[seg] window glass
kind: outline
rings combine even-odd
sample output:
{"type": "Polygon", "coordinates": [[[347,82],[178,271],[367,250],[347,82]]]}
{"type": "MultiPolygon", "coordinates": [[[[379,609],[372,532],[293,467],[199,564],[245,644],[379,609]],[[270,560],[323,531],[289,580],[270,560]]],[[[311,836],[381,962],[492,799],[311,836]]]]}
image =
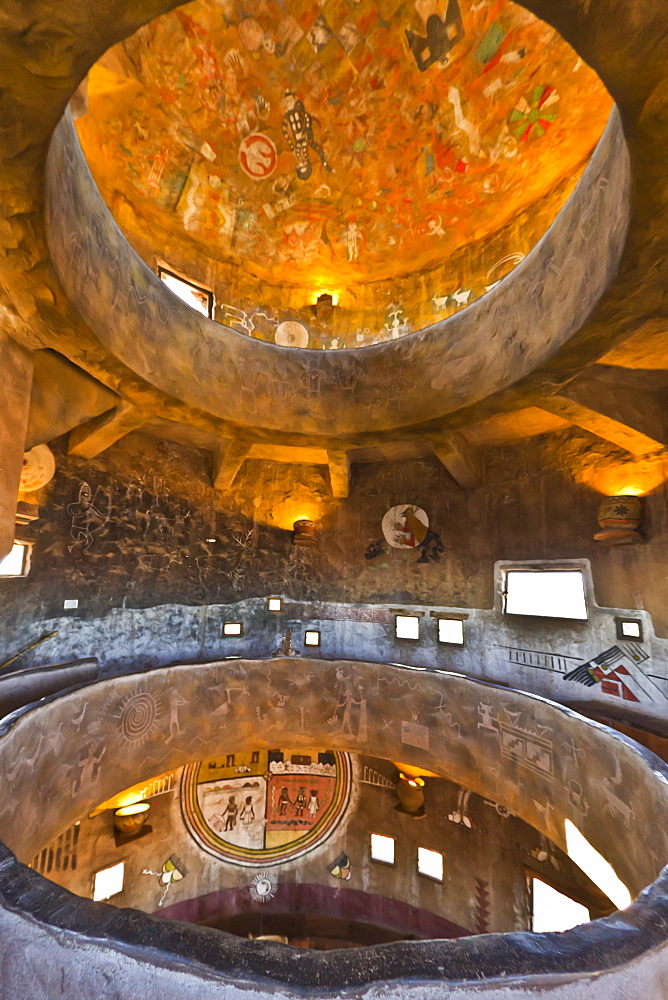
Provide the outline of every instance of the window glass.
{"type": "Polygon", "coordinates": [[[213,318],[213,296],[211,292],[188,280],[184,279],[164,268],[159,267],[158,274],[160,278],[174,294],[192,308],[209,318],[213,318]]]}
{"type": "Polygon", "coordinates": [[[438,636],[439,642],[453,644],[463,644],[464,640],[463,627],[463,620],[440,618],[438,621],[438,636]]]}
{"type": "Polygon", "coordinates": [[[371,857],[373,860],[380,861],[390,864],[394,864],[395,854],[395,840],[391,837],[375,834],[371,834],[371,857]]]}
{"type": "Polygon", "coordinates": [[[580,924],[588,922],[590,918],[588,908],[534,877],[532,881],[532,930],[536,932],[553,932],[564,931],[580,924]]]}
{"type": "Polygon", "coordinates": [[[419,873],[439,881],[443,880],[443,855],[439,852],[422,847],[418,847],[417,867],[419,873]]]}
{"type": "Polygon", "coordinates": [[[29,545],[26,543],[15,542],[10,551],[0,562],[0,576],[11,577],[16,577],[26,575],[28,566],[27,556],[28,556],[29,545]]]}
{"type": "Polygon", "coordinates": [[[506,589],[505,610],[506,614],[514,614],[587,620],[587,611],[583,575],[580,570],[506,570],[506,589]]]}
{"type": "Polygon", "coordinates": [[[123,888],[125,862],[122,861],[114,865],[96,872],[94,876],[93,885],[93,899],[97,901],[105,900],[121,892],[123,888]]]}
{"type": "Polygon", "coordinates": [[[395,615],[395,633],[397,638],[412,639],[419,639],[419,624],[420,620],[418,616],[404,615],[395,615]]]}

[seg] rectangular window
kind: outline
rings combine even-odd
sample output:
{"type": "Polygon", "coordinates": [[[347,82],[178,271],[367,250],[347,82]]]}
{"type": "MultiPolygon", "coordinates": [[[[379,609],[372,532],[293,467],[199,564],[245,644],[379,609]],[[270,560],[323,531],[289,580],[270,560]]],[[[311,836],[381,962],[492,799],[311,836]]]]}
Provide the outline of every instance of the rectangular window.
{"type": "Polygon", "coordinates": [[[114,865],[103,869],[95,873],[93,879],[93,900],[97,901],[106,900],[119,893],[123,890],[125,861],[122,861],[114,865]]]}
{"type": "Polygon", "coordinates": [[[223,624],[223,636],[239,636],[243,635],[243,624],[240,622],[227,622],[223,624]]]}
{"type": "Polygon", "coordinates": [[[537,878],[532,877],[532,931],[537,932],[560,932],[589,921],[591,915],[586,907],[560,892],[537,878]]]}
{"type": "Polygon", "coordinates": [[[304,634],[304,645],[314,647],[320,646],[320,632],[316,630],[306,630],[304,634]]]}
{"type": "Polygon", "coordinates": [[[17,541],[13,545],[11,550],[0,562],[0,577],[10,578],[22,577],[27,575],[29,571],[31,544],[17,541]]]}
{"type": "Polygon", "coordinates": [[[209,318],[213,318],[214,298],[212,292],[190,280],[180,276],[166,268],[158,266],[158,275],[171,291],[192,308],[209,318]]]}
{"type": "Polygon", "coordinates": [[[371,834],[371,860],[378,861],[386,864],[393,865],[395,860],[395,839],[391,837],[375,834],[371,834]]]}
{"type": "Polygon", "coordinates": [[[593,847],[579,830],[569,819],[565,819],[565,830],[568,856],[601,890],[614,904],[617,908],[621,909],[629,905],[631,898],[628,889],[621,881],[608,861],[593,847]]]}
{"type": "Polygon", "coordinates": [[[616,618],[617,639],[631,641],[644,641],[642,623],[640,620],[632,619],[616,618]]]}
{"type": "Polygon", "coordinates": [[[464,641],[464,630],[463,621],[459,619],[438,618],[438,641],[441,643],[463,645],[464,641]]]}
{"type": "Polygon", "coordinates": [[[419,629],[420,617],[412,615],[395,615],[395,634],[397,638],[415,640],[419,640],[419,629]]]}
{"type": "Polygon", "coordinates": [[[587,620],[587,612],[583,574],[581,570],[538,570],[508,569],[505,575],[506,589],[504,610],[506,614],[587,620]]]}
{"type": "Polygon", "coordinates": [[[443,855],[439,852],[422,847],[418,847],[417,860],[417,868],[419,873],[437,881],[442,882],[443,878],[443,855]]]}
{"type": "Polygon", "coordinates": [[[269,597],[267,600],[267,605],[268,611],[276,613],[281,612],[282,608],[282,599],[275,597],[269,597]]]}

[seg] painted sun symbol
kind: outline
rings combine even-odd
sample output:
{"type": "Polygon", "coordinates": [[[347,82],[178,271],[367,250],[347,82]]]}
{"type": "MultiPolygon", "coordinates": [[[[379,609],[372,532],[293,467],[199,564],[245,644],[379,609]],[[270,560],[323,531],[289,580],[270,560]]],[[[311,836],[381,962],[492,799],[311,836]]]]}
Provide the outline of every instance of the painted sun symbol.
{"type": "Polygon", "coordinates": [[[156,697],[146,690],[137,688],[122,699],[118,705],[113,717],[118,720],[119,735],[129,744],[140,746],[151,736],[161,712],[161,706],[156,697]]]}
{"type": "Polygon", "coordinates": [[[252,879],[249,887],[252,898],[261,902],[265,902],[275,896],[277,888],[277,878],[273,873],[261,872],[252,879]]]}

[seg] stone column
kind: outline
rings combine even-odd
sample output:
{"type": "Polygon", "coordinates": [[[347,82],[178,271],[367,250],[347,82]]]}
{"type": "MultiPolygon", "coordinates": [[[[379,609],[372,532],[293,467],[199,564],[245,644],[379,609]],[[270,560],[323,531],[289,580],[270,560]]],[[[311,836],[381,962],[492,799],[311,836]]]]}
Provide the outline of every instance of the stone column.
{"type": "Polygon", "coordinates": [[[31,355],[7,338],[0,335],[0,558],[4,557],[11,549],[14,540],[16,505],[24,452],[29,410],[33,367],[31,355]]]}

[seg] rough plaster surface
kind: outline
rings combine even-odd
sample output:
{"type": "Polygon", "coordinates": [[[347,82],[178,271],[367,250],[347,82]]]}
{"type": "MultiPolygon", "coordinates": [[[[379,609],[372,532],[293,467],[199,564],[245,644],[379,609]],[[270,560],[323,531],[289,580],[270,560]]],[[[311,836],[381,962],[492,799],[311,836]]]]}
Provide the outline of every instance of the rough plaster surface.
{"type": "Polygon", "coordinates": [[[0,515],[0,560],[10,551],[15,537],[15,520],[18,489],[23,460],[24,444],[28,419],[32,366],[30,355],[10,340],[0,335],[0,368],[2,383],[2,406],[0,410],[0,515]]]}
{"type": "Polygon", "coordinates": [[[319,352],[279,347],[250,338],[205,318],[179,301],[129,246],[100,196],[86,164],[69,114],[59,125],[52,140],[47,169],[47,230],[53,261],[69,297],[89,326],[119,359],[160,390],[216,416],[246,426],[332,436],[382,430],[434,418],[470,404],[517,381],[550,356],[585,322],[617,271],[628,223],[628,159],[621,125],[615,113],[578,187],[543,239],[509,277],[471,307],[430,328],[392,343],[357,351],[319,352]]]}

